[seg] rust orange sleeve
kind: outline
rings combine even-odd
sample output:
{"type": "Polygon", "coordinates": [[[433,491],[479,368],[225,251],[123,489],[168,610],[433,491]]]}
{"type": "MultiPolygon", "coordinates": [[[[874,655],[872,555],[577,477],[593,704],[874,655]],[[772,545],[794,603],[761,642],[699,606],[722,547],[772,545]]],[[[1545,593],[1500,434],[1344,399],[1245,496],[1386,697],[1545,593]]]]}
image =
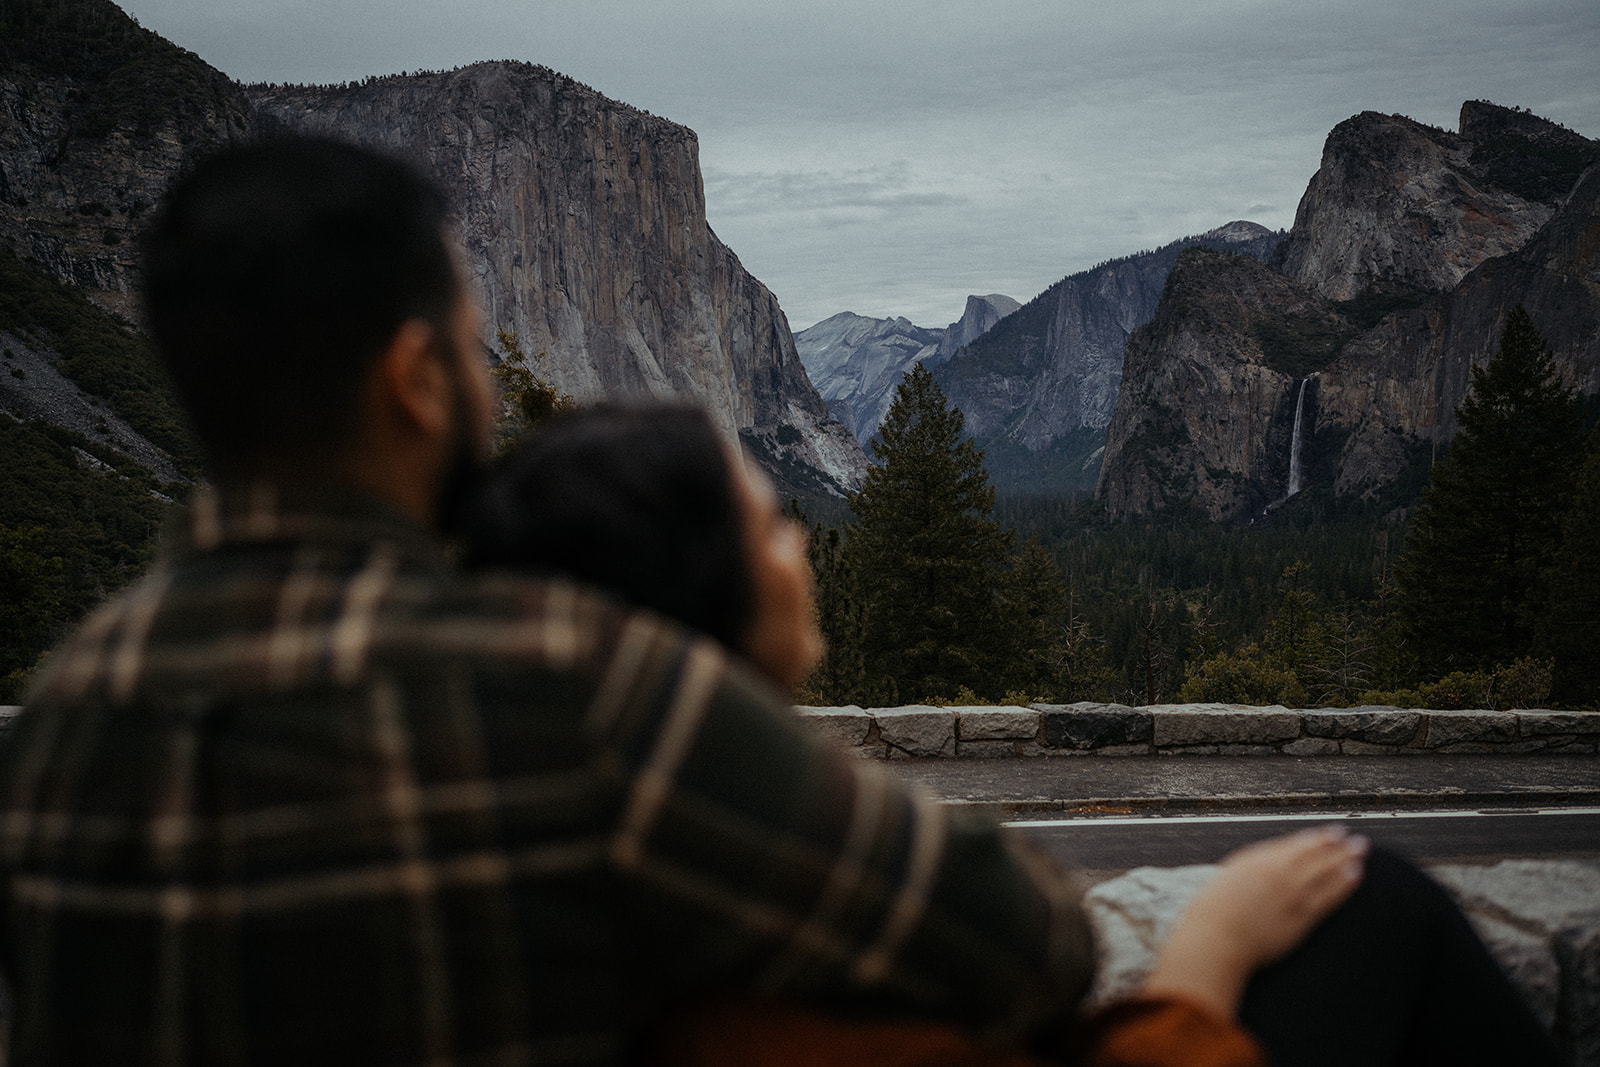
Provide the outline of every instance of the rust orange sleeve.
{"type": "Polygon", "coordinates": [[[1110,1003],[1087,1019],[1077,1037],[1076,1055],[1069,1062],[1088,1067],[1268,1067],[1265,1055],[1255,1040],[1238,1024],[1186,1000],[1164,997],[1137,997],[1110,1003]]]}

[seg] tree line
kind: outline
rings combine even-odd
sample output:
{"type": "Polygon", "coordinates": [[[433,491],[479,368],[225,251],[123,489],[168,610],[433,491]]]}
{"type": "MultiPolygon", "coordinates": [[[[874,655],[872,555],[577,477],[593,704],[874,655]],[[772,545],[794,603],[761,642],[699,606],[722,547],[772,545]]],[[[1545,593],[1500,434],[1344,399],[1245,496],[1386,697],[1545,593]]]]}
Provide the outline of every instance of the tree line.
{"type": "Polygon", "coordinates": [[[878,462],[838,523],[812,522],[811,557],[828,656],[800,693],[802,703],[849,704],[1119,701],[1134,704],[1199,701],[1300,706],[1595,707],[1600,697],[1600,543],[1600,429],[1585,436],[1580,406],[1525,309],[1509,311],[1497,354],[1472,372],[1471,390],[1456,413],[1460,429],[1403,529],[1388,516],[1337,506],[1310,493],[1299,517],[1265,529],[1226,529],[1178,513],[1113,526],[1088,499],[1011,497],[998,503],[961,417],[921,367],[908,372],[872,449],[878,462]]]}

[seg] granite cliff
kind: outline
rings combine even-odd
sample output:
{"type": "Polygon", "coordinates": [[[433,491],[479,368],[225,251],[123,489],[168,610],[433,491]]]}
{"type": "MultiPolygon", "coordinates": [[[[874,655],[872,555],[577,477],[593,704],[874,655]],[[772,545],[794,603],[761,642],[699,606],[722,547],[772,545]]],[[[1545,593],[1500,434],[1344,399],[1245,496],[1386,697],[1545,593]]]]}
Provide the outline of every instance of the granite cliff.
{"type": "MultiPolygon", "coordinates": [[[[769,292],[707,226],[694,132],[614,101],[549,70],[517,63],[489,63],[446,74],[369,79],[363,84],[324,88],[257,88],[252,95],[195,56],[144,30],[107,0],[9,0],[0,10],[0,241],[25,267],[80,289],[128,323],[134,320],[136,235],[146,213],[178,173],[216,147],[289,129],[322,131],[389,147],[432,169],[457,198],[470,273],[484,309],[487,337],[497,328],[517,330],[527,351],[549,353],[541,372],[581,400],[643,396],[692,399],[708,407],[729,437],[740,437],[787,491],[839,493],[858,484],[866,461],[848,430],[831,417],[803,371],[784,315],[769,292]]],[[[59,360],[47,337],[39,336],[40,359],[59,360]]],[[[29,395],[7,409],[44,410],[29,395]]],[[[32,390],[25,376],[11,392],[32,390]]]]}
{"type": "Polygon", "coordinates": [[[1480,262],[1518,249],[1553,216],[1585,160],[1593,160],[1594,142],[1537,116],[1474,100],[1463,105],[1456,134],[1402,117],[1364,112],[1336,126],[1326,140],[1321,163],[1298,207],[1294,227],[1273,258],[1274,266],[1282,273],[1332,299],[1351,299],[1373,288],[1445,291],[1455,286],[1480,262]]]}
{"type": "Polygon", "coordinates": [[[260,136],[261,123],[241,88],[199,58],[142,29],[110,3],[51,4],[36,0],[8,0],[0,19],[0,235],[13,252],[59,280],[86,290],[103,306],[125,311],[134,283],[135,238],[143,218],[175,176],[199,156],[231,142],[260,136]]]}
{"type": "Polygon", "coordinates": [[[1363,113],[1334,128],[1293,227],[1267,265],[1203,252],[1185,253],[1169,278],[1154,319],[1129,337],[1122,387],[1109,427],[1098,495],[1113,516],[1139,515],[1186,502],[1217,521],[1257,518],[1304,488],[1321,487],[1338,496],[1403,503],[1428,456],[1455,434],[1454,409],[1467,393],[1470,366],[1493,355],[1506,310],[1522,302],[1550,343],[1565,376],[1584,393],[1600,392],[1600,167],[1600,144],[1526,113],[1473,101],[1463,106],[1459,134],[1430,129],[1403,118],[1363,113]]]}
{"type": "Polygon", "coordinates": [[[1096,483],[1105,430],[1117,400],[1128,335],[1153,315],[1169,271],[1183,249],[1198,246],[1261,260],[1271,253],[1282,235],[1243,220],[1149,251],[1114,260],[1063,279],[952,355],[934,374],[951,401],[965,413],[968,429],[986,452],[986,464],[996,486],[1032,489],[1090,488],[1096,483]]]}
{"type": "Polygon", "coordinates": [[[869,442],[888,409],[904,372],[915,364],[937,365],[1020,307],[1013,298],[999,294],[968,297],[962,318],[940,330],[918,327],[905,318],[875,319],[844,311],[795,334],[795,342],[805,369],[835,417],[847,424],[860,442],[869,442]]]}
{"type": "Polygon", "coordinates": [[[521,63],[491,61],[452,72],[388,77],[346,87],[251,89],[252,100],[261,113],[294,130],[343,136],[406,154],[438,176],[453,193],[469,269],[490,327],[515,330],[530,353],[545,352],[540,373],[581,401],[623,397],[690,398],[706,406],[730,437],[736,433],[788,491],[839,492],[857,485],[865,470],[864,456],[846,428],[831,417],[800,363],[786,318],[770,291],[750,275],[707,225],[696,137],[691,130],[612,100],[553,71],[521,63]]]}

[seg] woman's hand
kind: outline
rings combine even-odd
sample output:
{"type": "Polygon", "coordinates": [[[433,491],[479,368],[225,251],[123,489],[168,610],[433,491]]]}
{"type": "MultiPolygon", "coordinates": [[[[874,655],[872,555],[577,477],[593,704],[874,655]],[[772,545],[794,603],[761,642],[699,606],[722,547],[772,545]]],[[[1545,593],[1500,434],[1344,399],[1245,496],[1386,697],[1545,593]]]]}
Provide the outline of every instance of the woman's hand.
{"type": "Polygon", "coordinates": [[[1178,996],[1197,1001],[1230,1018],[1235,1014],[1245,985],[1256,970],[1286,954],[1353,891],[1360,880],[1369,841],[1335,825],[1256,843],[1228,855],[1217,875],[1190,904],[1160,951],[1143,987],[1146,993],[1178,996]]]}

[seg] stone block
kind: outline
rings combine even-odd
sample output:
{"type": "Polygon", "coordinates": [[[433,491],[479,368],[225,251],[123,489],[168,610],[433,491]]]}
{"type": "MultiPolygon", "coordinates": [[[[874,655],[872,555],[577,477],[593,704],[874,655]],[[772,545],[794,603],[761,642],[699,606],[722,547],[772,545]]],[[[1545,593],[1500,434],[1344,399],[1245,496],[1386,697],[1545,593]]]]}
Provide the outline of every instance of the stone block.
{"type": "Polygon", "coordinates": [[[1552,1028],[1556,1018],[1560,995],[1560,968],[1549,939],[1519,928],[1486,913],[1468,911],[1467,916],[1475,931],[1506,974],[1521,991],[1536,1015],[1547,1029],[1552,1028]]]}
{"type": "Polygon", "coordinates": [[[1559,1015],[1562,1021],[1556,1032],[1557,1043],[1566,1051],[1574,1064],[1600,1065],[1600,917],[1586,924],[1573,923],[1557,931],[1553,941],[1555,955],[1563,977],[1559,1015]]]}
{"type": "Polygon", "coordinates": [[[869,709],[868,713],[876,720],[880,738],[891,747],[891,758],[895,758],[895,752],[913,756],[955,755],[955,714],[950,709],[919,705],[911,705],[906,707],[869,709]]]}
{"type": "MultiPolygon", "coordinates": [[[[1600,862],[1571,860],[1548,861],[1508,860],[1490,867],[1453,866],[1433,868],[1431,872],[1472,917],[1481,913],[1508,918],[1524,931],[1547,941],[1560,975],[1556,1039],[1575,1064],[1600,1064],[1600,862]]],[[[1516,960],[1508,960],[1496,955],[1511,970],[1516,960]]]]}
{"type": "Polygon", "coordinates": [[[1158,755],[1169,756],[1196,755],[1219,755],[1219,745],[1186,745],[1182,746],[1159,747],[1156,751],[1158,755]]]}
{"type": "Polygon", "coordinates": [[[855,747],[866,743],[875,719],[859,706],[852,705],[843,707],[819,707],[797,706],[796,710],[807,727],[836,743],[846,747],[855,747]]]}
{"type": "Polygon", "coordinates": [[[1442,754],[1487,754],[1500,755],[1523,754],[1538,751],[1546,751],[1550,746],[1549,739],[1500,743],[1474,742],[1458,742],[1441,746],[1433,751],[1442,754]]]}
{"type": "Polygon", "coordinates": [[[1517,716],[1509,712],[1487,711],[1447,711],[1427,711],[1425,746],[1432,748],[1439,748],[1457,742],[1475,742],[1502,743],[1516,740],[1518,724],[1517,716]]]}
{"type": "Polygon", "coordinates": [[[1320,737],[1307,737],[1283,744],[1282,751],[1285,755],[1302,756],[1314,756],[1337,755],[1341,751],[1339,742],[1331,739],[1320,737]]]}
{"type": "MultiPolygon", "coordinates": [[[[1149,744],[1131,744],[1129,745],[1111,745],[1084,752],[1083,754],[1106,757],[1144,756],[1151,755],[1154,750],[1149,744]]],[[[1077,754],[1075,750],[1059,750],[1053,750],[1059,753],[1077,754]]]]}
{"type": "Polygon", "coordinates": [[[1167,869],[1143,867],[1091,888],[1084,896],[1085,909],[1094,928],[1101,959],[1090,1001],[1097,1003],[1132,991],[1147,973],[1157,949],[1164,943],[1177,919],[1192,897],[1216,874],[1216,866],[1200,865],[1167,869]]]}
{"type": "Polygon", "coordinates": [[[1519,736],[1525,738],[1546,737],[1560,735],[1582,736],[1589,735],[1600,735],[1600,713],[1590,712],[1541,712],[1515,712],[1518,723],[1519,736]]]}
{"type": "Polygon", "coordinates": [[[1276,749],[1269,745],[1222,744],[1217,746],[1219,755],[1246,756],[1271,756],[1277,754],[1276,749]]]}
{"type": "Polygon", "coordinates": [[[1414,740],[1422,719],[1421,712],[1387,708],[1307,710],[1304,714],[1305,733],[1312,737],[1356,740],[1364,743],[1387,745],[1402,745],[1414,740]]]}
{"type": "Polygon", "coordinates": [[[1299,738],[1302,730],[1302,715],[1280,706],[1260,708],[1222,704],[1191,704],[1187,705],[1154,705],[1148,709],[1152,717],[1153,743],[1159,747],[1205,744],[1271,744],[1299,738]]]}
{"type": "Polygon", "coordinates": [[[1524,928],[1533,925],[1550,932],[1586,918],[1600,923],[1600,861],[1562,860],[1506,860],[1491,866],[1448,865],[1430,869],[1432,874],[1467,910],[1497,910],[1517,917],[1524,928]]]}
{"type": "Polygon", "coordinates": [[[1150,742],[1152,737],[1151,715],[1146,711],[1124,705],[1082,702],[1069,705],[1037,704],[1033,706],[1043,718],[1044,743],[1052,747],[1085,749],[1150,742]]]}
{"type": "Polygon", "coordinates": [[[1032,740],[1038,736],[1040,713],[1029,708],[1010,706],[1006,707],[962,707],[950,709],[956,713],[958,736],[961,742],[987,740],[1032,740]]]}

